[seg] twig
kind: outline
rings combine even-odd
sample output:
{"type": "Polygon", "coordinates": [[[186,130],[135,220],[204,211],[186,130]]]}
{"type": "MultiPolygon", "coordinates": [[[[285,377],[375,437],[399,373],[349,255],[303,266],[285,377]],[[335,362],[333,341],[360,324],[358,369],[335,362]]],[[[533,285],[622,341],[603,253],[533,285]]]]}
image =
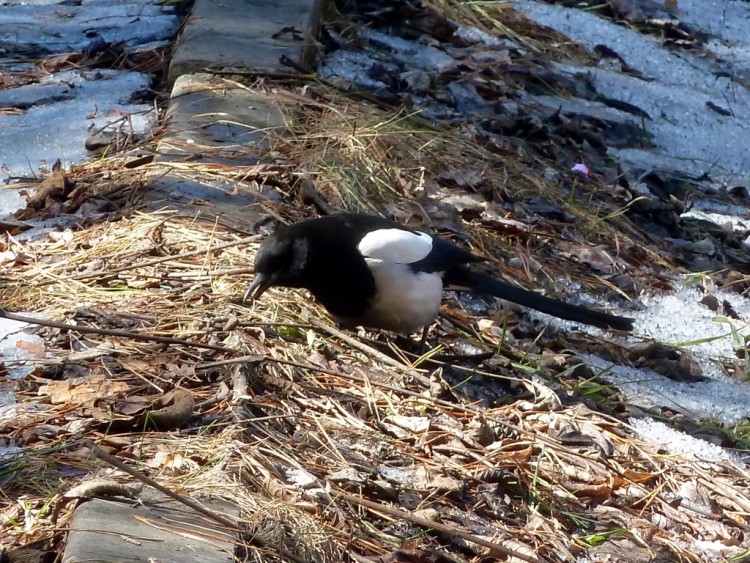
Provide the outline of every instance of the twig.
{"type": "Polygon", "coordinates": [[[195,370],[207,370],[228,365],[258,363],[268,360],[275,361],[275,359],[260,355],[247,355],[224,360],[200,364],[196,366],[195,370]]]}
{"type": "Polygon", "coordinates": [[[537,558],[503,546],[452,526],[448,526],[435,521],[413,515],[403,510],[395,509],[337,490],[334,495],[346,501],[389,516],[410,522],[422,527],[436,530],[444,534],[456,536],[473,543],[490,549],[493,554],[512,557],[531,563],[543,563],[543,560],[537,558]]]}
{"type": "Polygon", "coordinates": [[[124,330],[103,329],[91,327],[68,324],[12,313],[0,308],[0,318],[5,318],[20,322],[82,333],[95,334],[127,338],[138,340],[193,347],[225,352],[236,353],[233,349],[224,346],[194,342],[182,339],[152,335],[136,332],[124,330]]]}

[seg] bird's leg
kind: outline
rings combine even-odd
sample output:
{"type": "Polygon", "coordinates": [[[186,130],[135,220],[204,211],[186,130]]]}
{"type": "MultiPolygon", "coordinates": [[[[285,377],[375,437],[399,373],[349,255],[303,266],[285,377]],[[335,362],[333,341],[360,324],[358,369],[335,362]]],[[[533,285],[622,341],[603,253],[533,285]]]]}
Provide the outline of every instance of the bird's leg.
{"type": "Polygon", "coordinates": [[[429,331],[430,326],[426,324],[423,328],[421,339],[420,338],[419,352],[418,352],[420,356],[425,353],[426,349],[426,342],[429,331]]]}

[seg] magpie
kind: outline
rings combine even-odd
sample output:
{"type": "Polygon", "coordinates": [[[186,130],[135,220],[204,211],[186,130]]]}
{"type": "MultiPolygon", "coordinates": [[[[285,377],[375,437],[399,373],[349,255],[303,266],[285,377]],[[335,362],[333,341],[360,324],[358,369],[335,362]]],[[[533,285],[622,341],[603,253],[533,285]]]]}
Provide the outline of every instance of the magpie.
{"type": "Polygon", "coordinates": [[[444,289],[494,296],[564,319],[593,326],[629,331],[633,329],[633,319],[609,314],[549,298],[470,270],[467,265],[485,260],[442,238],[419,231],[378,216],[348,213],[327,216],[281,227],[263,241],[255,257],[254,278],[242,301],[259,298],[269,287],[278,286],[307,289],[343,327],[360,326],[409,333],[428,327],[437,317],[444,289]]]}

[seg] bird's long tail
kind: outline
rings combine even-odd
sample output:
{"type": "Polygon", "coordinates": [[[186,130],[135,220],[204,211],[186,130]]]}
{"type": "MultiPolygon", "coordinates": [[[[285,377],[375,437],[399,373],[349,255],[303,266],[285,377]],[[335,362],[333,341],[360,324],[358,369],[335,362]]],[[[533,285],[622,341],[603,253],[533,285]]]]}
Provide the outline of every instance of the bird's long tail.
{"type": "Polygon", "coordinates": [[[457,268],[446,272],[445,283],[447,289],[490,295],[543,312],[562,319],[598,327],[629,331],[633,330],[634,319],[600,312],[583,306],[575,305],[546,297],[538,293],[515,286],[488,276],[461,268],[457,268]]]}

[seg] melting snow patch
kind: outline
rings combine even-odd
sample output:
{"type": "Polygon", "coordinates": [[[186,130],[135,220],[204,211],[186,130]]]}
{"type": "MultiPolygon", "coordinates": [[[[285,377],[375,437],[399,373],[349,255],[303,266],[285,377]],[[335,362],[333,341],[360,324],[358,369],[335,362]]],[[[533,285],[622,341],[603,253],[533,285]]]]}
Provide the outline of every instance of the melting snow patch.
{"type": "MultiPolygon", "coordinates": [[[[605,97],[629,103],[646,112],[651,117],[642,123],[652,136],[658,150],[623,149],[609,151],[627,162],[648,169],[653,167],[681,170],[700,175],[710,169],[713,178],[723,182],[739,182],[750,179],[750,146],[746,141],[750,134],[750,91],[739,82],[718,72],[711,57],[700,57],[687,52],[673,54],[651,38],[581,10],[525,0],[515,0],[512,4],[532,19],[567,36],[592,50],[598,45],[606,45],[623,57],[627,64],[641,73],[647,80],[597,67],[569,68],[570,72],[586,72],[597,92],[605,97]],[[728,115],[720,115],[710,109],[710,104],[724,108],[728,115]]],[[[720,6],[743,12],[744,18],[733,18],[730,28],[717,3],[696,0],[690,6],[704,5],[704,12],[712,11],[708,26],[710,32],[716,32],[712,27],[721,25],[726,37],[743,37],[744,42],[734,46],[739,54],[735,61],[747,60],[750,25],[746,3],[722,2],[720,6]]],[[[746,75],[750,70],[746,67],[740,70],[746,75]]],[[[721,43],[726,50],[731,47],[726,43],[721,43]]],[[[686,9],[681,1],[680,10],[686,9]]]]}
{"type": "Polygon", "coordinates": [[[33,368],[24,361],[32,358],[45,357],[45,342],[41,337],[22,332],[29,324],[0,318],[0,362],[7,367],[7,377],[0,378],[0,421],[14,417],[17,411],[17,405],[13,404],[15,398],[14,389],[16,385],[13,380],[21,378],[28,374],[33,368]]]}
{"type": "Polygon", "coordinates": [[[12,379],[17,379],[23,377],[32,371],[32,366],[24,365],[26,360],[44,356],[45,344],[44,339],[36,335],[33,335],[22,332],[17,332],[8,335],[0,341],[0,355],[4,363],[9,364],[8,377],[12,379]]]}
{"type": "Polygon", "coordinates": [[[744,232],[750,229],[750,219],[741,218],[734,215],[729,215],[722,213],[703,211],[694,208],[682,214],[681,217],[693,218],[708,221],[720,226],[731,226],[732,230],[744,232]]]}
{"type": "Polygon", "coordinates": [[[375,46],[383,46],[389,54],[388,59],[383,58],[383,53],[375,49],[362,49],[356,50],[340,49],[328,56],[319,69],[321,76],[328,78],[341,78],[365,88],[382,88],[387,86],[372,73],[379,65],[390,73],[395,73],[400,70],[412,69],[405,74],[410,74],[416,69],[427,71],[442,71],[454,64],[454,58],[438,48],[390,35],[364,27],[360,32],[375,46]]]}
{"type": "Polygon", "coordinates": [[[150,83],[149,77],[141,74],[101,69],[91,72],[69,71],[50,76],[38,84],[0,91],[0,105],[8,107],[23,107],[25,111],[16,115],[0,115],[0,127],[5,132],[0,139],[0,152],[3,156],[4,171],[10,175],[26,175],[36,172],[41,161],[53,162],[58,158],[67,162],[84,160],[87,154],[85,143],[91,129],[103,127],[105,123],[126,119],[131,122],[135,135],[144,134],[145,128],[156,123],[152,104],[132,104],[129,100],[135,95],[146,91],[150,83]]]}
{"type": "Polygon", "coordinates": [[[679,0],[679,17],[681,21],[706,32],[711,37],[706,46],[724,61],[733,66],[737,65],[737,71],[747,73],[750,60],[750,14],[747,3],[743,0],[679,0]]]}
{"type": "MultiPolygon", "coordinates": [[[[58,158],[67,165],[85,160],[89,156],[85,144],[90,134],[99,144],[115,126],[119,136],[141,138],[156,125],[156,118],[151,105],[139,105],[131,102],[134,93],[146,92],[150,78],[139,74],[100,69],[87,72],[64,72],[45,77],[38,83],[0,90],[0,107],[16,110],[0,116],[0,170],[7,185],[19,177],[37,176],[42,160],[50,164],[58,158]],[[91,135],[102,130],[107,134],[91,135]]],[[[73,2],[58,0],[29,0],[22,2],[0,0],[0,43],[3,47],[0,70],[8,73],[29,71],[29,76],[39,75],[38,68],[29,64],[28,60],[57,54],[90,51],[92,57],[113,45],[120,45],[127,52],[149,49],[165,44],[178,31],[179,21],[173,8],[157,0],[88,0],[73,2]]],[[[1,190],[0,195],[0,218],[25,205],[23,199],[12,190],[1,190]]]]}
{"type": "Polygon", "coordinates": [[[395,60],[427,70],[443,71],[454,64],[454,58],[440,49],[428,45],[379,32],[368,28],[362,28],[361,33],[373,43],[379,43],[390,49],[395,60]]]}
{"type": "MultiPolygon", "coordinates": [[[[648,408],[665,406],[692,417],[714,419],[725,422],[734,422],[750,414],[750,383],[729,378],[721,366],[721,361],[736,360],[735,348],[742,345],[746,337],[750,337],[750,326],[745,322],[719,316],[700,302],[704,294],[692,287],[680,286],[673,293],[641,296],[642,311],[609,311],[614,313],[635,318],[635,335],[644,339],[681,347],[693,355],[707,381],[685,382],[672,380],[649,369],[620,365],[591,354],[580,354],[603,380],[618,387],[634,404],[648,408]]],[[[750,319],[750,299],[717,288],[712,294],[720,301],[728,301],[742,319],[750,319]]],[[[611,332],[554,318],[531,310],[530,315],[566,330],[578,329],[595,335],[606,336],[611,332]]],[[[600,307],[601,303],[585,294],[573,292],[578,295],[578,303],[600,307]]],[[[573,283],[569,283],[570,288],[578,287],[573,283]]]]}
{"type": "Polygon", "coordinates": [[[469,43],[481,43],[488,46],[495,47],[503,45],[503,41],[502,40],[479,29],[472,27],[468,27],[462,26],[456,22],[452,22],[457,25],[455,35],[460,38],[469,43]]]}
{"type": "MultiPolygon", "coordinates": [[[[680,346],[691,353],[700,366],[707,381],[690,383],[671,380],[651,370],[618,365],[592,355],[585,356],[592,367],[601,371],[600,376],[605,380],[616,385],[629,396],[632,402],[645,407],[666,406],[693,417],[717,419],[726,422],[732,422],[747,416],[750,411],[750,384],[728,378],[719,365],[719,359],[735,358],[734,349],[750,332],[750,327],[744,322],[720,317],[699,302],[703,296],[698,290],[690,287],[680,287],[674,293],[641,297],[645,310],[634,312],[637,335],[643,338],[680,346]]],[[[714,294],[719,301],[727,300],[742,318],[750,318],[750,301],[736,294],[717,289],[714,294]]]]}
{"type": "MultiPolygon", "coordinates": [[[[750,328],[746,322],[719,316],[700,302],[705,296],[693,287],[680,286],[672,294],[643,295],[641,301],[644,309],[635,313],[637,331],[639,336],[670,344],[683,346],[695,355],[707,375],[712,376],[722,373],[711,359],[719,357],[733,358],[735,348],[743,344],[743,339],[750,334],[750,328]]],[[[712,293],[719,301],[727,301],[735,310],[741,319],[750,319],[750,300],[737,294],[716,288],[712,293]]]]}
{"type": "Polygon", "coordinates": [[[376,89],[385,87],[384,83],[370,77],[369,72],[375,62],[368,54],[341,49],[329,55],[319,70],[322,77],[327,78],[341,78],[348,81],[365,88],[372,88],[376,89]]]}
{"type": "Polygon", "coordinates": [[[663,423],[649,418],[641,419],[631,418],[628,422],[636,431],[639,437],[645,441],[661,444],[666,451],[673,455],[677,455],[695,461],[715,462],[728,461],[742,463],[741,458],[732,455],[718,446],[693,437],[674,429],[663,423]]]}
{"type": "Polygon", "coordinates": [[[175,34],[179,25],[179,20],[170,7],[164,7],[161,2],[150,0],[102,0],[79,2],[62,2],[58,0],[38,0],[23,2],[0,2],[0,42],[8,55],[38,57],[45,54],[81,51],[97,48],[107,44],[122,41],[130,49],[136,46],[142,47],[150,42],[162,42],[175,34]]]}
{"type": "MultiPolygon", "coordinates": [[[[15,446],[0,446],[0,470],[4,469],[8,465],[14,462],[20,458],[23,454],[22,448],[15,446]]],[[[1,410],[0,409],[0,421],[4,418],[1,410]]]]}
{"type": "Polygon", "coordinates": [[[581,355],[604,381],[616,386],[628,396],[629,402],[644,408],[651,408],[664,406],[693,418],[709,418],[723,422],[732,423],[747,416],[750,409],[750,385],[735,382],[723,376],[693,383],[674,381],[646,368],[638,368],[614,364],[597,356],[586,354],[581,355]]]}
{"type": "MultiPolygon", "coordinates": [[[[93,131],[103,130],[106,126],[121,127],[123,135],[145,136],[155,126],[157,118],[152,105],[129,103],[132,97],[147,90],[150,78],[141,74],[100,69],[92,72],[68,71],[48,77],[37,84],[0,91],[0,106],[21,108],[25,111],[14,114],[0,115],[2,170],[7,177],[36,176],[43,161],[50,165],[58,158],[65,164],[83,161],[88,157],[86,142],[93,131]]],[[[0,216],[19,208],[20,197],[14,192],[6,190],[0,192],[0,216]]]]}

